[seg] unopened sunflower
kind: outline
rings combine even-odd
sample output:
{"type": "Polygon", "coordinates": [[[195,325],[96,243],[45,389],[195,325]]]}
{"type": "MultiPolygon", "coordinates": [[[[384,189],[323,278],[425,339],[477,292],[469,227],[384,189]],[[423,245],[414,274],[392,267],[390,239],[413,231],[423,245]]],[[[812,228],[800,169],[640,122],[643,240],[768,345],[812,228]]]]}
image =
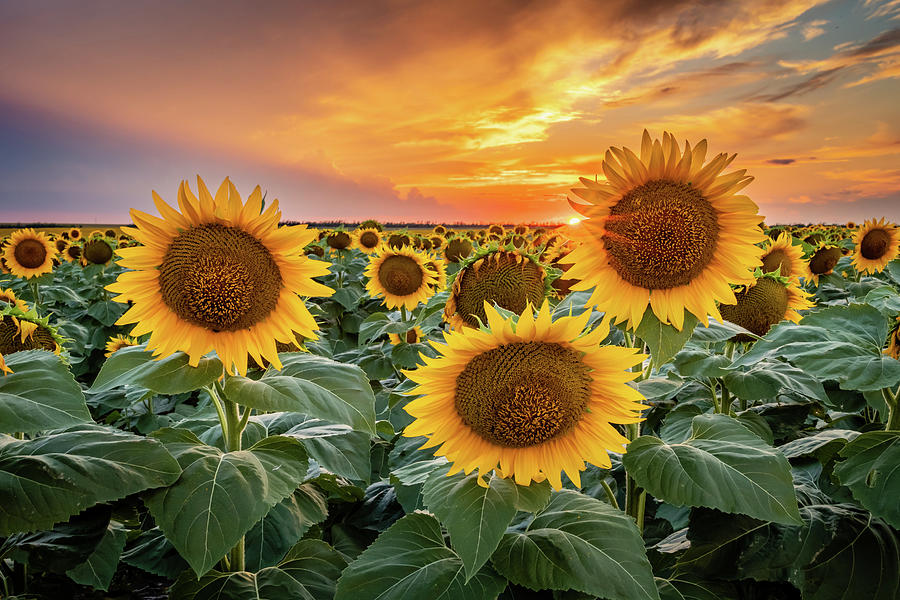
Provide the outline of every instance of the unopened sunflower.
{"type": "Polygon", "coordinates": [[[402,334],[392,333],[388,333],[389,340],[392,345],[399,345],[403,343],[410,344],[419,343],[423,338],[423,333],[420,327],[416,326],[402,334]]]}
{"type": "Polygon", "coordinates": [[[462,262],[451,286],[451,292],[444,309],[444,319],[454,327],[476,327],[485,322],[486,315],[483,308],[485,301],[520,315],[527,305],[539,306],[550,293],[550,285],[546,269],[536,258],[517,249],[489,247],[482,250],[462,262]]]}
{"type": "Polygon", "coordinates": [[[802,249],[800,245],[794,245],[794,239],[788,232],[783,232],[770,244],[764,245],[764,253],[762,257],[762,272],[767,273],[778,271],[781,276],[787,277],[796,281],[805,270],[805,266],[802,257],[802,249]]]}
{"type": "Polygon", "coordinates": [[[357,230],[354,235],[354,246],[363,252],[369,254],[373,252],[381,245],[382,241],[380,232],[373,228],[357,230]]]}
{"type": "Polygon", "coordinates": [[[561,471],[580,487],[580,472],[587,462],[609,469],[608,451],[623,453],[628,442],[612,425],[640,422],[643,396],[625,383],[638,375],[628,369],[645,359],[632,348],[598,345],[609,333],[608,321],[589,333],[584,332],[590,313],[552,320],[548,303],[544,301],[536,318],[530,305],[515,323],[512,317],[505,319],[487,303],[484,308],[489,328],[455,330],[445,336],[446,344],[432,344],[441,356],[436,358],[422,357],[426,365],[404,373],[419,386],[409,393],[422,396],[406,404],[405,410],[416,419],[404,430],[404,436],[428,436],[426,447],[438,447],[434,455],[446,457],[452,463],[451,472],[476,470],[485,475],[496,468],[522,486],[546,478],[556,490],[562,488],[561,471]]]}
{"type": "Polygon", "coordinates": [[[52,272],[53,266],[53,259],[57,254],[56,247],[43,232],[36,232],[30,228],[15,231],[10,237],[10,242],[6,247],[3,254],[10,272],[17,277],[28,279],[52,272]]]}
{"type": "Polygon", "coordinates": [[[854,235],[855,252],[852,263],[860,273],[877,273],[884,270],[888,262],[897,257],[900,240],[900,233],[894,225],[886,222],[884,218],[867,220],[854,235]]]}
{"type": "Polygon", "coordinates": [[[425,303],[434,293],[434,286],[437,282],[437,278],[427,266],[428,258],[408,246],[395,248],[383,248],[378,252],[371,255],[365,273],[368,278],[366,289],[373,298],[383,297],[385,306],[392,309],[403,307],[412,311],[420,302],[425,303]]]}
{"type": "Polygon", "coordinates": [[[120,265],[134,270],[123,273],[108,289],[121,295],[114,299],[123,302],[134,300],[134,304],[116,324],[136,324],[130,335],[137,337],[151,333],[146,347],[162,358],[180,350],[188,354],[192,366],[214,349],[229,372],[246,373],[248,354],[260,363],[264,358],[280,369],[275,341],[292,342],[296,333],[317,340],[315,321],[300,296],[330,296],[334,291],[312,279],[328,273],[328,263],[307,259],[301,251],[317,234],[304,226],[278,227],[281,215],[276,199],[263,211],[262,190],[257,186],[244,204],[232,182],[227,177],[213,197],[198,176],[199,199],[183,181],[178,190],[179,213],[153,192],[153,198],[162,219],[134,209],[130,213],[137,227],[126,229],[142,246],[119,249],[120,265]]]}
{"type": "Polygon", "coordinates": [[[348,248],[352,242],[352,238],[349,233],[342,231],[335,231],[328,235],[326,239],[327,246],[337,250],[343,250],[348,248]]]}
{"type": "Polygon", "coordinates": [[[588,302],[637,328],[648,305],[659,320],[681,330],[686,310],[708,325],[708,315],[719,317],[716,301],[728,304],[736,302],[730,285],[753,283],[753,270],[758,266],[762,250],[755,245],[766,238],[760,229],[756,205],[746,196],[735,194],[754,179],[743,170],[721,174],[737,155],[720,154],[705,164],[707,145],[706,139],[692,148],[687,142],[682,153],[672,135],[664,133],[661,143],[644,131],[639,158],[628,148],[609,148],[600,166],[608,181],[603,184],[581,177],[584,188],[572,189],[573,194],[588,204],[570,203],[587,218],[571,231],[582,243],[563,260],[573,265],[568,276],[580,280],[573,290],[595,289],[588,302]]]}
{"type": "MultiPolygon", "coordinates": [[[[796,311],[809,309],[814,305],[807,294],[788,278],[782,277],[776,273],[763,273],[758,271],[759,276],[755,283],[736,293],[737,304],[720,306],[721,315],[723,319],[738,325],[759,336],[765,335],[772,326],[784,320],[788,320],[798,323],[802,316],[796,311]]],[[[749,341],[748,336],[739,334],[736,341],[749,341]]]]}
{"type": "Polygon", "coordinates": [[[120,335],[115,335],[117,336],[110,337],[105,346],[106,351],[104,355],[108,358],[114,353],[119,350],[125,348],[139,345],[138,341],[132,337],[120,335]]]}

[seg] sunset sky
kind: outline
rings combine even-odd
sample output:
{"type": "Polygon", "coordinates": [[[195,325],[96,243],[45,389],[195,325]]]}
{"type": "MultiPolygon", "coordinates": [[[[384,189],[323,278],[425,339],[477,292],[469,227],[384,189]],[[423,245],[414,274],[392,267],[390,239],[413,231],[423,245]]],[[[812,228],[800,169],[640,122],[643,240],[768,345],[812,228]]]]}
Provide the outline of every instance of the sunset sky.
{"type": "Polygon", "coordinates": [[[0,0],[0,221],[127,222],[131,206],[153,212],[151,189],[173,203],[179,180],[202,175],[211,187],[229,174],[244,195],[257,184],[281,202],[286,220],[358,219],[503,222],[565,220],[574,215],[565,198],[580,176],[594,177],[608,145],[639,147],[643,128],[660,137],[664,129],[693,143],[707,137],[711,152],[738,152],[734,165],[757,178],[746,190],[770,222],[840,222],[882,215],[900,221],[900,0],[696,2],[663,0],[422,2],[391,0],[348,2],[61,2],[0,0]]]}

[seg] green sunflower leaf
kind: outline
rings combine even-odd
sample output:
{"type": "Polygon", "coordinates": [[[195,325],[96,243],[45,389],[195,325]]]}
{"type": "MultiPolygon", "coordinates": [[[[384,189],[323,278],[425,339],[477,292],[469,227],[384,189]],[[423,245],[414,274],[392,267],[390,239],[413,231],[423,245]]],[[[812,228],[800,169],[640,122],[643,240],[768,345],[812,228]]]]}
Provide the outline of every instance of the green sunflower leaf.
{"type": "Polygon", "coordinates": [[[210,384],[223,375],[223,364],[216,358],[201,358],[197,367],[190,367],[188,355],[180,351],[157,361],[151,352],[146,351],[145,345],[122,348],[107,359],[96,378],[90,390],[93,394],[125,385],[134,385],[146,388],[161,394],[177,394],[196,390],[210,384]]]}
{"type": "Polygon", "coordinates": [[[670,361],[684,346],[691,337],[698,322],[697,318],[690,313],[685,312],[683,327],[680,331],[671,325],[661,323],[649,306],[643,316],[640,324],[634,334],[648,345],[654,366],[658,367],[670,361]]]}
{"type": "Polygon", "coordinates": [[[845,459],[835,467],[834,472],[842,484],[849,487],[854,497],[874,515],[883,519],[895,528],[900,528],[900,465],[900,431],[872,431],[860,435],[844,446],[838,454],[845,459]]]}
{"type": "Polygon", "coordinates": [[[498,477],[492,474],[486,478],[487,482],[479,486],[477,471],[467,476],[460,473],[448,476],[441,472],[434,472],[422,487],[425,506],[438,517],[449,533],[453,548],[460,557],[466,570],[466,582],[474,576],[488,560],[496,548],[517,511],[516,504],[518,499],[517,486],[512,480],[498,477]]]}
{"type": "Polygon", "coordinates": [[[613,600],[659,599],[650,565],[645,553],[643,541],[633,521],[623,513],[600,501],[573,491],[566,490],[554,494],[549,504],[524,530],[506,533],[492,558],[492,563],[499,573],[514,583],[535,590],[575,590],[613,600]]]}
{"type": "Polygon", "coordinates": [[[5,357],[6,364],[14,372],[0,377],[0,432],[5,433],[23,432],[30,433],[65,427],[79,423],[93,423],[81,389],[70,372],[57,355],[43,350],[18,351],[5,357]]]}
{"type": "Polygon", "coordinates": [[[343,571],[337,586],[334,600],[358,600],[364,598],[377,598],[381,600],[406,600],[413,598],[444,600],[468,599],[475,600],[494,600],[506,586],[507,582],[486,565],[474,578],[466,582],[464,566],[459,556],[445,545],[439,522],[431,514],[413,513],[402,518],[385,531],[343,571]]]}
{"type": "Polygon", "coordinates": [[[691,436],[682,443],[667,443],[653,436],[641,436],[629,445],[623,461],[627,471],[641,487],[657,498],[673,505],[702,506],[786,524],[798,524],[800,520],[789,463],[782,455],[746,427],[726,415],[704,415],[695,416],[691,423],[691,436]]]}

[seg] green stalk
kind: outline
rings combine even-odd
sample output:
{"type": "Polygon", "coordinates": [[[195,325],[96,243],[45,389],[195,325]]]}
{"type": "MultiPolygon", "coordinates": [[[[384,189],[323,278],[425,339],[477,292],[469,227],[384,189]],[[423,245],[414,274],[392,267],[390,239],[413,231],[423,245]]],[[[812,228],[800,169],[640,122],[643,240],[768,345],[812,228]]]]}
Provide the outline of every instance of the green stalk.
{"type": "Polygon", "coordinates": [[[215,408],[220,422],[220,426],[222,430],[223,439],[228,440],[228,420],[224,411],[224,407],[214,386],[205,386],[204,388],[208,393],[215,408]]]}
{"type": "Polygon", "coordinates": [[[893,392],[888,388],[882,388],[882,395],[888,407],[888,417],[885,429],[887,431],[900,431],[900,402],[898,402],[898,395],[900,395],[900,388],[897,393],[893,392]]]}
{"type": "Polygon", "coordinates": [[[29,283],[30,289],[31,289],[35,312],[39,312],[41,305],[41,299],[39,287],[37,280],[33,279],[29,283]]]}
{"type": "MultiPolygon", "coordinates": [[[[727,388],[723,380],[719,377],[718,382],[721,387],[721,401],[720,403],[722,414],[731,414],[731,399],[730,392],[727,388]]],[[[744,400],[741,400],[741,411],[746,408],[744,400]]]]}
{"type": "Polygon", "coordinates": [[[403,305],[401,305],[400,308],[401,322],[405,323],[406,322],[408,317],[406,307],[403,305]]]}
{"type": "Polygon", "coordinates": [[[613,491],[605,479],[601,480],[601,484],[606,494],[607,498],[611,505],[617,509],[619,509],[619,506],[617,500],[613,491]]]}
{"type": "MultiPolygon", "coordinates": [[[[242,442],[242,434],[250,415],[250,409],[246,407],[243,415],[241,415],[240,406],[226,397],[224,393],[224,386],[216,381],[214,385],[222,401],[224,415],[227,428],[227,434],[223,431],[224,439],[227,452],[236,452],[241,450],[242,442]]],[[[229,552],[229,562],[231,570],[235,572],[245,570],[245,538],[242,536],[235,547],[229,552]]]]}

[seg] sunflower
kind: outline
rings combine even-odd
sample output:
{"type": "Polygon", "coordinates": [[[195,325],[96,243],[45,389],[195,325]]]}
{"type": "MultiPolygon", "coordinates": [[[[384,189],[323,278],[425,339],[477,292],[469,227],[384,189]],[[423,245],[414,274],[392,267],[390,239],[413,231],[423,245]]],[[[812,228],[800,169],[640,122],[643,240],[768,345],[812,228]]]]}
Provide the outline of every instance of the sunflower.
{"type": "Polygon", "coordinates": [[[805,267],[802,257],[802,248],[798,245],[794,245],[794,239],[788,232],[783,232],[772,242],[764,246],[764,253],[762,257],[762,271],[766,273],[778,271],[781,276],[798,280],[805,267]]]}
{"type": "Polygon", "coordinates": [[[503,226],[499,224],[494,224],[488,227],[487,233],[490,235],[501,236],[505,235],[505,230],[503,226]]]}
{"type": "Polygon", "coordinates": [[[312,279],[328,273],[328,263],[307,259],[301,251],[317,234],[305,226],[279,227],[280,213],[276,199],[262,212],[262,192],[257,185],[244,205],[233,183],[227,177],[213,197],[198,176],[199,200],[184,181],[178,191],[179,213],[153,192],[154,201],[163,219],[133,209],[130,214],[137,227],[127,231],[143,245],[118,250],[121,266],[136,270],[123,273],[108,289],[121,295],[114,299],[124,303],[133,298],[134,304],[118,321],[118,325],[137,323],[130,335],[137,337],[151,333],[146,347],[162,358],[180,350],[188,354],[192,367],[210,350],[215,350],[229,372],[246,373],[248,352],[259,363],[263,356],[280,369],[275,341],[292,342],[296,332],[315,340],[316,323],[299,296],[328,296],[334,291],[312,279]]]}
{"type": "Polygon", "coordinates": [[[873,219],[867,220],[854,236],[855,251],[852,263],[861,273],[876,273],[882,271],[890,261],[897,257],[900,240],[900,234],[895,226],[882,219],[878,220],[873,219]]]}
{"type": "MultiPolygon", "coordinates": [[[[722,319],[738,325],[758,336],[764,336],[772,326],[784,320],[788,320],[798,323],[802,316],[796,311],[809,309],[814,305],[807,294],[788,278],[780,276],[776,273],[763,273],[759,271],[759,276],[754,284],[745,286],[744,290],[736,293],[737,304],[731,305],[720,305],[722,319]]],[[[742,334],[735,337],[735,341],[750,341],[750,337],[742,334]]]]}
{"type": "Polygon", "coordinates": [[[660,321],[682,329],[686,309],[708,325],[708,315],[719,316],[715,301],[734,304],[735,300],[730,284],[753,283],[753,271],[759,264],[761,249],[754,245],[766,238],[758,226],[757,206],[746,196],[734,194],[753,180],[742,170],[721,174],[737,155],[720,154],[704,166],[707,142],[703,140],[692,149],[687,142],[682,154],[673,136],[665,132],[661,143],[644,130],[640,158],[627,148],[609,148],[601,165],[608,182],[600,183],[581,177],[584,188],[572,189],[572,193],[589,204],[570,203],[587,219],[571,231],[583,243],[563,260],[574,265],[567,275],[580,281],[573,290],[594,289],[587,305],[595,305],[637,329],[648,305],[660,321]]]}
{"type": "Polygon", "coordinates": [[[436,259],[430,260],[426,263],[426,267],[431,273],[435,279],[434,288],[435,292],[443,291],[447,285],[446,263],[443,260],[435,258],[436,259]]]}
{"type": "Polygon", "coordinates": [[[590,333],[583,332],[591,314],[551,320],[549,305],[545,300],[536,317],[530,304],[516,322],[513,317],[505,319],[490,305],[483,306],[490,328],[455,330],[445,335],[446,344],[432,344],[441,356],[436,358],[422,357],[426,365],[405,373],[418,386],[409,393],[422,396],[406,404],[405,410],[415,418],[402,435],[429,437],[424,447],[439,447],[434,453],[453,462],[450,472],[479,470],[483,475],[497,468],[521,485],[547,478],[555,489],[561,489],[562,470],[580,488],[580,471],[585,468],[584,461],[610,469],[608,451],[623,453],[628,442],[612,425],[640,422],[643,396],[625,383],[638,375],[628,369],[645,359],[633,349],[598,345],[610,333],[608,320],[590,333]]]}
{"type": "Polygon", "coordinates": [[[381,223],[376,220],[369,219],[365,220],[358,225],[358,229],[374,229],[380,232],[383,231],[383,227],[381,223]]]}
{"type": "Polygon", "coordinates": [[[444,247],[444,257],[450,262],[457,263],[471,255],[474,249],[471,241],[465,238],[455,237],[450,240],[444,247]]]}
{"type": "Polygon", "coordinates": [[[71,228],[66,232],[70,240],[76,241],[82,239],[82,231],[78,228],[71,228]]]}
{"type": "Polygon", "coordinates": [[[104,231],[104,236],[109,238],[114,239],[117,237],[116,231],[113,229],[108,229],[104,231]]]}
{"type": "Polygon", "coordinates": [[[808,262],[805,266],[805,275],[806,279],[812,281],[817,287],[821,276],[831,274],[841,256],[841,251],[840,247],[826,244],[823,244],[816,249],[810,257],[808,262]]]}
{"type": "Polygon", "coordinates": [[[83,250],[83,258],[87,263],[105,265],[113,258],[113,248],[109,241],[101,237],[92,237],[84,243],[83,250]]]}
{"type": "Polygon", "coordinates": [[[402,307],[412,310],[421,302],[426,302],[434,292],[434,286],[438,280],[427,266],[428,258],[408,246],[403,247],[383,249],[371,255],[365,273],[368,278],[366,289],[373,298],[384,297],[384,304],[391,309],[402,307]]]}
{"type": "Polygon", "coordinates": [[[57,253],[56,247],[43,232],[35,232],[32,228],[17,230],[11,235],[9,244],[5,249],[3,255],[12,274],[21,278],[31,278],[52,272],[53,260],[57,253]]]}
{"type": "Polygon", "coordinates": [[[896,359],[900,359],[900,339],[897,338],[900,337],[900,317],[899,315],[893,324],[889,335],[887,348],[882,352],[896,359]]]}
{"type": "Polygon", "coordinates": [[[440,236],[433,236],[429,238],[432,248],[437,249],[443,247],[444,243],[444,239],[440,236]]]}
{"type": "Polygon", "coordinates": [[[370,254],[376,250],[381,245],[382,241],[380,232],[377,229],[371,228],[357,230],[354,235],[354,246],[363,252],[363,253],[370,254]]]}
{"type": "Polygon", "coordinates": [[[60,237],[54,240],[54,243],[58,252],[62,254],[69,245],[69,242],[65,239],[60,237]]]}
{"type": "Polygon", "coordinates": [[[342,231],[335,231],[327,236],[326,241],[327,245],[336,250],[343,250],[348,248],[352,244],[352,239],[349,233],[342,231]]]}
{"type": "Polygon", "coordinates": [[[533,257],[516,249],[499,249],[495,247],[480,251],[462,263],[454,279],[444,312],[444,319],[454,327],[477,327],[487,318],[483,308],[485,302],[494,304],[520,315],[529,303],[533,306],[540,305],[549,294],[549,284],[545,267],[533,257]]]}
{"type": "Polygon", "coordinates": [[[105,355],[107,358],[117,351],[123,348],[140,345],[136,339],[127,336],[117,335],[116,336],[110,337],[105,346],[105,355]]]}
{"type": "Polygon", "coordinates": [[[407,246],[411,246],[411,240],[408,235],[397,233],[393,233],[388,238],[388,246],[393,249],[398,249],[407,246]]]}
{"type": "Polygon", "coordinates": [[[50,325],[47,317],[40,318],[32,311],[24,311],[16,306],[6,306],[0,310],[0,355],[7,355],[20,351],[41,349],[60,354],[63,342],[55,328],[50,325]]]}
{"type": "Polygon", "coordinates": [[[24,312],[28,312],[29,308],[26,302],[18,298],[12,290],[8,289],[0,289],[0,308],[3,308],[7,306],[17,307],[24,312]]]}
{"type": "Polygon", "coordinates": [[[388,334],[391,345],[399,345],[403,343],[411,344],[418,343],[423,339],[423,333],[420,327],[416,326],[404,333],[402,339],[400,334],[394,333],[390,333],[388,334]]]}
{"type": "Polygon", "coordinates": [[[528,233],[529,229],[527,225],[521,224],[514,226],[514,233],[518,235],[522,235],[523,236],[528,233]]]}
{"type": "Polygon", "coordinates": [[[442,225],[437,225],[432,230],[434,234],[439,235],[445,235],[447,232],[446,228],[442,225]]]}
{"type": "Polygon", "coordinates": [[[72,244],[66,248],[66,249],[63,253],[63,258],[70,262],[74,262],[79,261],[82,257],[82,247],[77,244],[72,244]]]}

